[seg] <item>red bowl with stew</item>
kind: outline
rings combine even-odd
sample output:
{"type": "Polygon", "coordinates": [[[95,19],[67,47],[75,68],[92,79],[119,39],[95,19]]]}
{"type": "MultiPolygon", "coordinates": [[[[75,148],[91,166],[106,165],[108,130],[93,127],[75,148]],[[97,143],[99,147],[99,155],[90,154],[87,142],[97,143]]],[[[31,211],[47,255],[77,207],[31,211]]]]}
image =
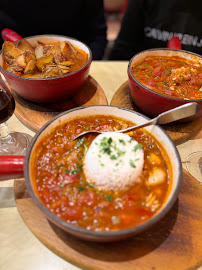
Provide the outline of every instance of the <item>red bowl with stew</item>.
{"type": "MultiPolygon", "coordinates": [[[[86,130],[115,131],[131,125],[144,123],[148,118],[136,112],[118,107],[100,105],[96,106],[80,107],[64,112],[50,121],[36,133],[30,144],[25,157],[24,174],[27,188],[34,202],[49,220],[70,234],[85,240],[105,242],[121,240],[135,235],[151,227],[164,217],[172,207],[177,198],[181,182],[182,170],[180,158],[175,145],[166,133],[160,126],[154,125],[128,133],[129,141],[120,140],[120,145],[114,148],[118,157],[109,156],[115,166],[120,181],[124,183],[127,173],[122,171],[120,164],[117,164],[119,155],[126,159],[125,153],[121,147],[136,140],[137,144],[132,151],[143,151],[144,155],[143,170],[137,183],[131,185],[130,188],[113,190],[108,188],[101,189],[86,178],[83,167],[85,156],[97,135],[91,134],[73,141],[74,136],[86,130]]],[[[0,156],[0,172],[1,178],[9,178],[9,174],[21,176],[23,159],[21,158],[19,166],[15,167],[17,163],[15,158],[14,166],[7,166],[5,159],[11,157],[0,156]]],[[[104,147],[104,154],[110,154],[108,147],[113,140],[105,140],[104,147]]],[[[135,168],[134,162],[137,166],[138,158],[127,162],[128,167],[135,168]]],[[[108,183],[117,180],[109,175],[108,183]]],[[[103,171],[105,165],[100,163],[103,171]]],[[[97,169],[94,176],[98,174],[97,169]]]]}
{"type": "Polygon", "coordinates": [[[197,114],[191,117],[179,121],[186,121],[195,119],[202,116],[202,56],[189,52],[181,50],[163,48],[161,49],[152,49],[140,52],[131,59],[128,66],[128,80],[130,92],[133,100],[138,107],[149,117],[154,117],[163,112],[189,102],[197,102],[199,106],[199,110],[197,114]]]}
{"type": "MultiPolygon", "coordinates": [[[[7,82],[14,91],[22,97],[26,99],[34,102],[47,103],[59,101],[72,97],[82,86],[85,82],[88,76],[90,67],[92,60],[92,55],[91,51],[88,46],[78,40],[68,37],[56,35],[41,35],[24,38],[34,47],[39,45],[38,41],[44,44],[53,44],[59,41],[60,42],[67,41],[71,43],[75,48],[85,52],[86,56],[85,62],[82,66],[75,70],[64,75],[55,77],[42,78],[35,76],[22,77],[17,75],[18,73],[13,74],[13,73],[7,71],[3,66],[2,51],[0,57],[0,71],[3,75],[7,82]]],[[[63,68],[67,68],[65,64],[63,68]]],[[[3,84],[3,80],[1,83],[3,84]]]]}

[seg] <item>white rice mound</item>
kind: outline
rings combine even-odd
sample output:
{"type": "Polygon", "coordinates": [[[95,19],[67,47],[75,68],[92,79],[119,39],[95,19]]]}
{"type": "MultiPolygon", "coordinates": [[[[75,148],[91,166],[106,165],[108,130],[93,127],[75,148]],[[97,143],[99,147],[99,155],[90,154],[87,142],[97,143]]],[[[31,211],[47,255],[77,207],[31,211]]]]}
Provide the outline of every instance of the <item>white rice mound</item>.
{"type": "Polygon", "coordinates": [[[142,172],[144,163],[144,153],[142,147],[142,145],[128,135],[127,134],[112,132],[107,132],[97,136],[90,146],[85,156],[83,166],[84,172],[88,182],[95,185],[98,188],[102,190],[125,190],[129,188],[136,183],[140,182],[140,176],[142,172]]]}

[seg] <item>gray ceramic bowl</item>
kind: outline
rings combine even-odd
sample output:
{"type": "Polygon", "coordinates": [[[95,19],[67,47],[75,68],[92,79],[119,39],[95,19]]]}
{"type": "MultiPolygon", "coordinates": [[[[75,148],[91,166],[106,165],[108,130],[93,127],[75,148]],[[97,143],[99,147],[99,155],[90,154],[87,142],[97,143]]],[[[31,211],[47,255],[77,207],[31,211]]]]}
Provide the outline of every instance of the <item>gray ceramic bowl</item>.
{"type": "Polygon", "coordinates": [[[118,231],[104,232],[91,231],[83,228],[71,225],[62,220],[53,214],[41,203],[34,190],[33,185],[33,171],[32,164],[36,162],[37,158],[36,151],[38,145],[42,142],[44,137],[59,124],[79,116],[92,115],[98,114],[105,115],[112,115],[123,118],[138,124],[145,122],[147,118],[139,113],[118,107],[97,105],[97,106],[80,107],[64,112],[51,120],[36,133],[28,149],[25,160],[24,173],[28,190],[36,205],[41,209],[48,219],[61,228],[71,234],[82,239],[93,241],[107,242],[108,241],[115,241],[127,238],[135,235],[149,228],[155,224],[166,215],[166,213],[170,210],[177,198],[181,182],[182,169],[181,162],[178,152],[174,144],[170,138],[162,128],[158,126],[150,126],[146,128],[157,140],[164,148],[170,159],[171,165],[171,173],[173,178],[169,194],[164,204],[158,212],[157,214],[147,221],[135,227],[118,231]]]}

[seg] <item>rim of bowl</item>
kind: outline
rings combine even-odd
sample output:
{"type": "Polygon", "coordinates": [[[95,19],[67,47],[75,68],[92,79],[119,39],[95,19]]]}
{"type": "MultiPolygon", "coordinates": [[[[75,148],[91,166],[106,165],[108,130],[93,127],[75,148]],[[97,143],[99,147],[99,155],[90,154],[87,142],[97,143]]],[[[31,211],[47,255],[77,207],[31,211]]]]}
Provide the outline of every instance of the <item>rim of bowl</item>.
{"type": "MultiPolygon", "coordinates": [[[[55,38],[59,37],[66,38],[72,40],[77,41],[85,45],[89,52],[89,57],[87,61],[84,66],[83,66],[77,70],[74,71],[70,73],[64,75],[51,78],[31,78],[18,76],[11,73],[7,71],[0,65],[0,70],[1,70],[7,74],[11,76],[25,80],[41,81],[50,80],[54,80],[60,78],[68,77],[72,75],[77,73],[77,72],[81,71],[87,67],[90,63],[92,60],[92,52],[88,45],[87,45],[83,42],[77,39],[67,36],[60,35],[48,34],[43,34],[41,35],[36,35],[23,38],[24,39],[34,38],[41,37],[55,37],[55,38]]],[[[2,50],[1,48],[0,54],[2,54],[2,50]]]]}
{"type": "Polygon", "coordinates": [[[191,52],[184,50],[173,49],[165,48],[154,48],[152,49],[148,49],[140,52],[134,55],[130,60],[128,66],[128,71],[131,77],[135,82],[139,84],[146,90],[157,95],[168,98],[173,100],[180,101],[178,100],[183,101],[188,103],[189,102],[193,102],[195,101],[202,102],[202,100],[200,99],[194,99],[186,100],[181,98],[177,98],[171,97],[170,96],[159,93],[150,89],[137,80],[133,75],[131,70],[131,66],[133,59],[139,55],[140,55],[148,51],[158,51],[162,50],[169,51],[176,51],[188,54],[194,55],[202,59],[202,56],[193,52],[191,52]]]}
{"type": "MultiPolygon", "coordinates": [[[[105,105],[91,105],[87,106],[77,107],[64,112],[56,116],[50,120],[39,130],[37,132],[31,141],[28,147],[25,158],[24,171],[26,185],[28,189],[30,195],[34,201],[37,206],[44,212],[46,216],[58,223],[67,228],[69,233],[74,234],[69,231],[77,232],[81,235],[82,234],[88,237],[95,237],[88,240],[95,241],[99,241],[103,236],[106,240],[109,239],[116,240],[116,236],[119,239],[126,238],[131,235],[135,235],[148,229],[162,219],[169,211],[172,207],[176,201],[178,195],[182,180],[182,166],[180,156],[176,147],[174,143],[164,130],[158,125],[157,125],[165,135],[173,147],[174,152],[179,166],[179,174],[176,186],[173,192],[172,198],[167,205],[162,208],[158,213],[151,218],[144,222],[134,227],[129,228],[116,231],[98,231],[88,230],[84,228],[66,222],[55,215],[44,206],[38,198],[32,187],[31,182],[29,175],[29,169],[30,155],[33,147],[40,134],[53,122],[57,119],[64,115],[72,112],[78,110],[84,110],[90,107],[111,107],[131,112],[140,116],[146,119],[150,119],[142,114],[141,113],[117,106],[105,105]],[[120,235],[123,238],[119,238],[120,235]]],[[[83,238],[78,236],[76,237],[83,238]]]]}

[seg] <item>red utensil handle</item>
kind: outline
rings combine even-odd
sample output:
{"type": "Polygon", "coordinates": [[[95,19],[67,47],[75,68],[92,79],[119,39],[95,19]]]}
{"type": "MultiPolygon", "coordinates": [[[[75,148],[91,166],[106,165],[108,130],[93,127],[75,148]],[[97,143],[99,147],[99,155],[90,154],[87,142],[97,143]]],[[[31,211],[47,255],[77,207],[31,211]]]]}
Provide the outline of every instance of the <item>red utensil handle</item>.
{"type": "Polygon", "coordinates": [[[168,41],[167,48],[176,49],[182,49],[181,41],[180,41],[179,37],[175,36],[174,36],[168,41]]]}
{"type": "Polygon", "coordinates": [[[12,41],[12,42],[17,40],[22,39],[22,37],[14,31],[10,29],[6,28],[4,29],[3,29],[1,33],[3,40],[8,41],[12,41]]]}
{"type": "Polygon", "coordinates": [[[25,156],[6,155],[0,155],[0,181],[3,180],[13,179],[16,178],[20,178],[24,176],[24,164],[25,156]]]}

